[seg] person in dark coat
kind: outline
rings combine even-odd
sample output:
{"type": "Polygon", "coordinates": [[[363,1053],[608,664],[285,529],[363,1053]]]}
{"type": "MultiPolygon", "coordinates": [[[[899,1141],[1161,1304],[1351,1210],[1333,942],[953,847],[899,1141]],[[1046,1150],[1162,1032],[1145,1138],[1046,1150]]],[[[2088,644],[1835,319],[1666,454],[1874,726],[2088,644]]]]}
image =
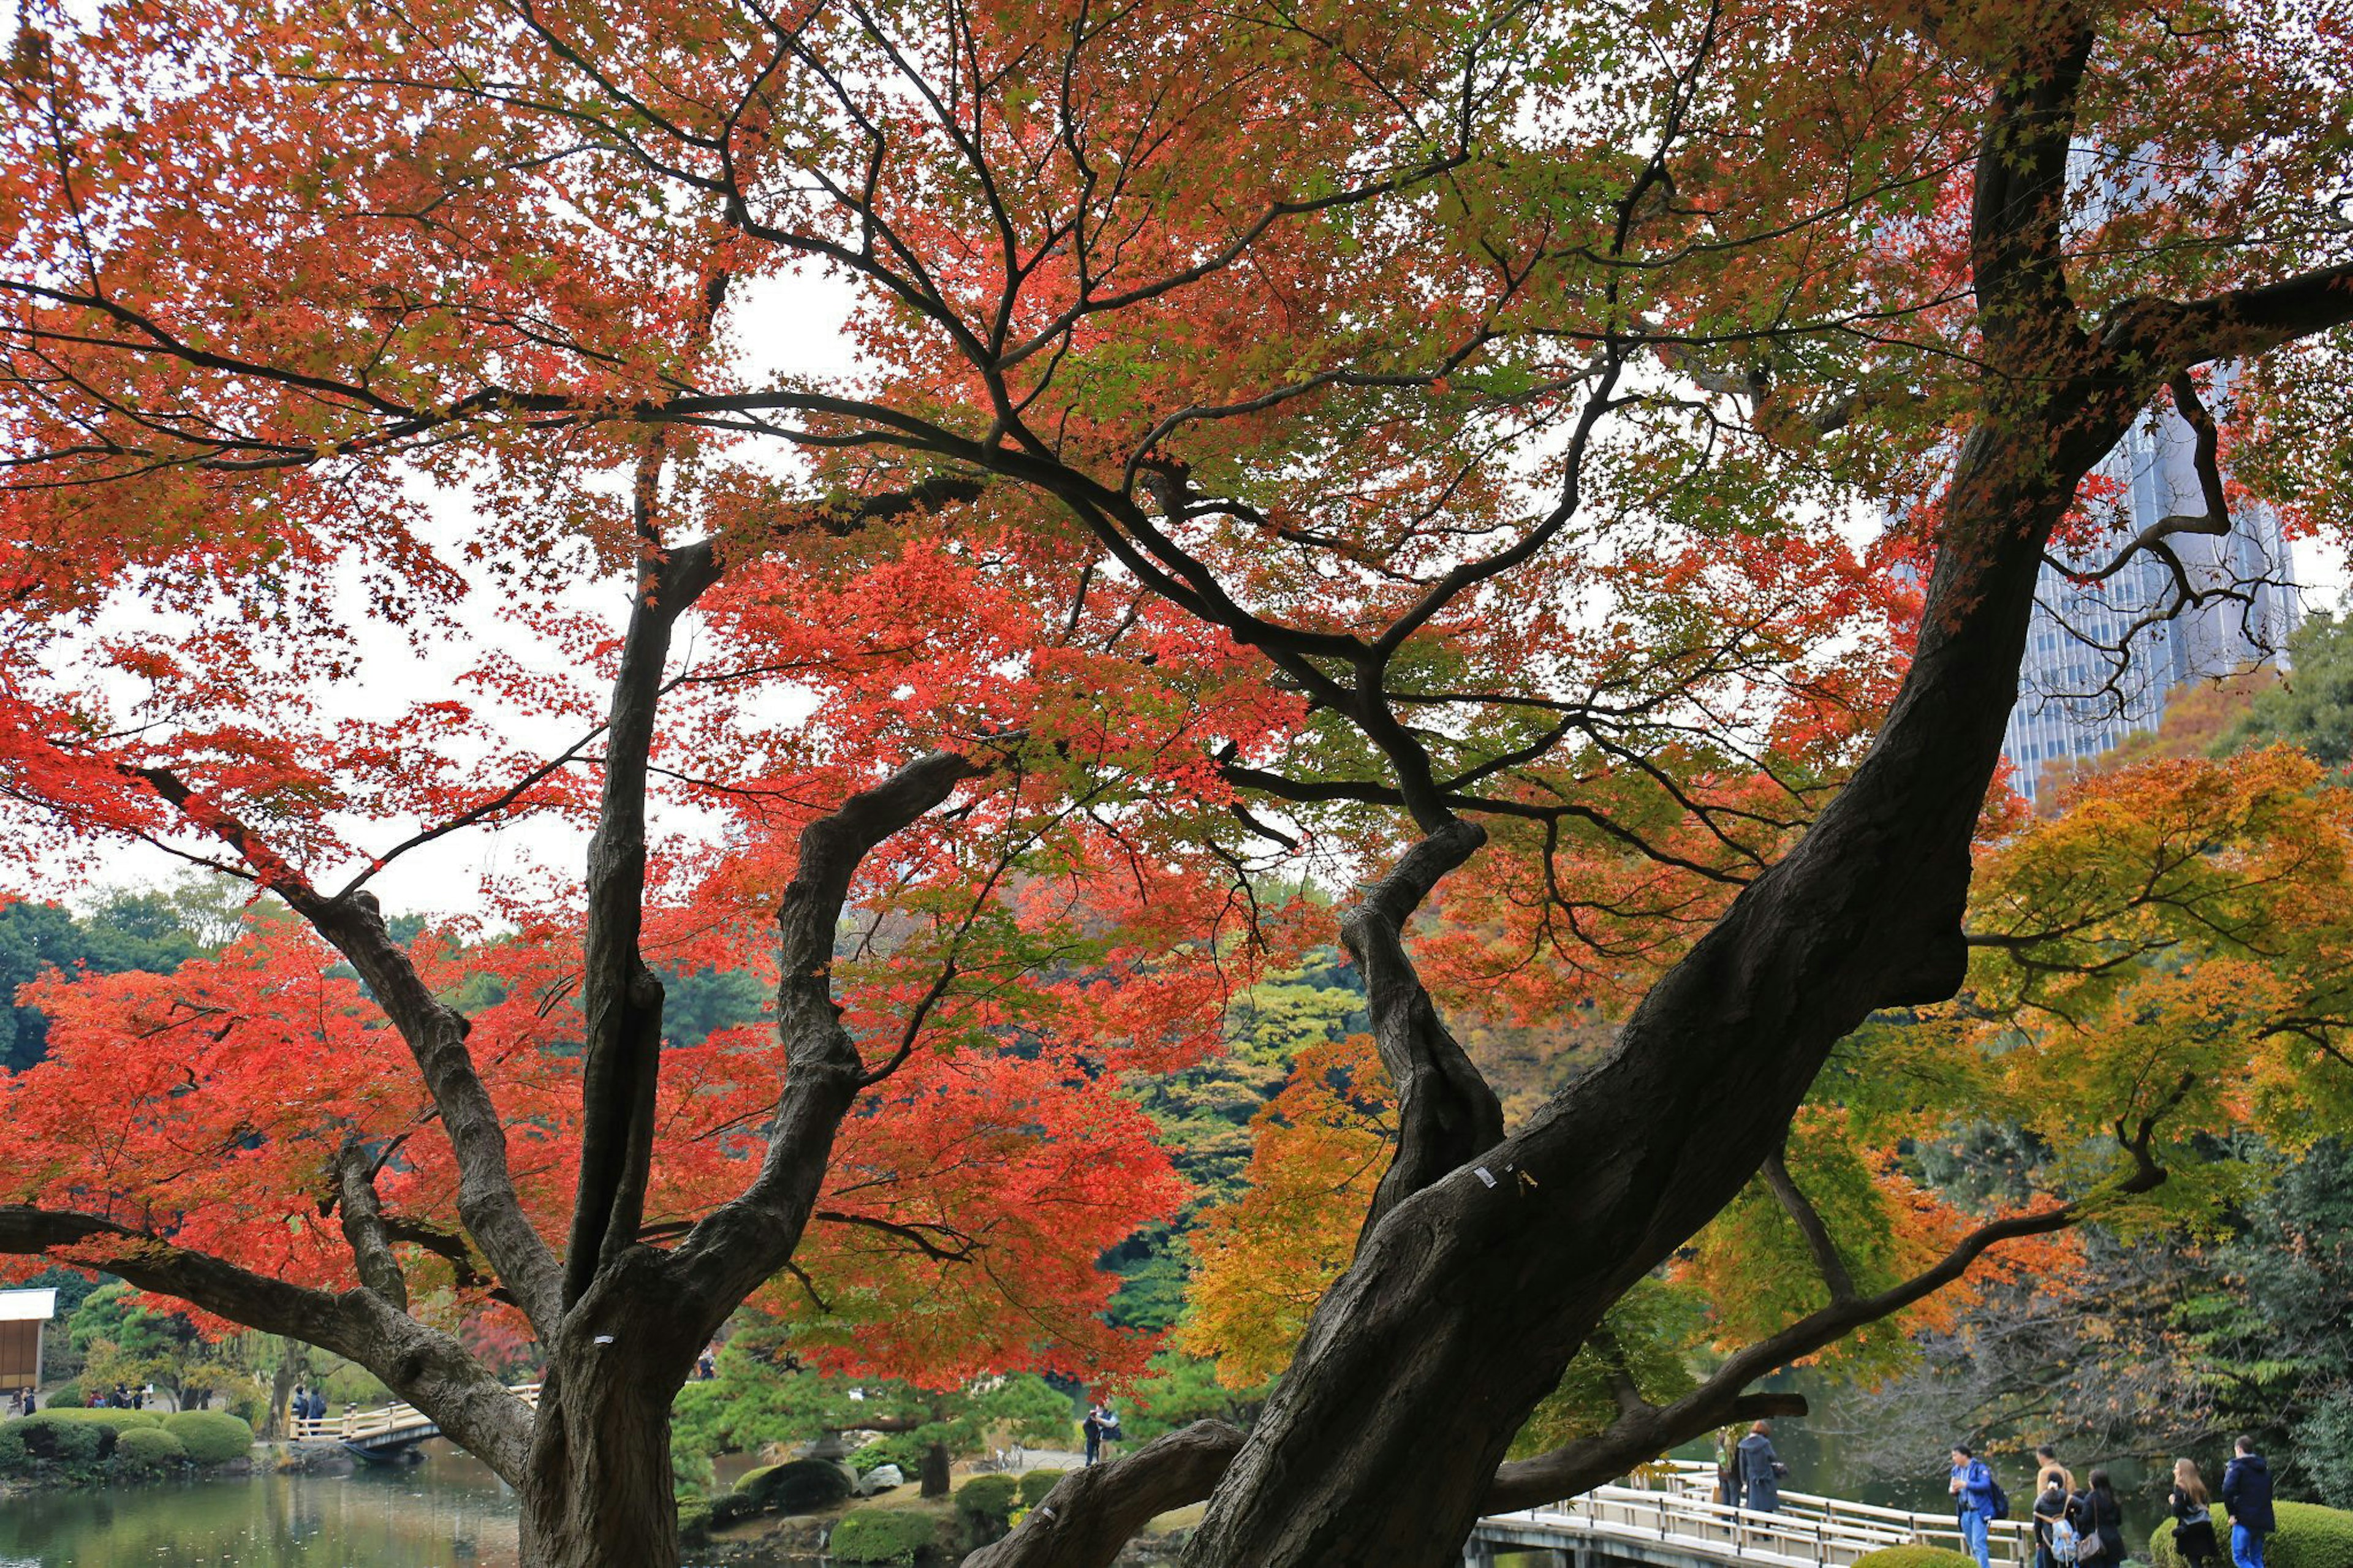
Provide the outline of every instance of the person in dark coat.
{"type": "Polygon", "coordinates": [[[1100,1458],[1103,1430],[1102,1413],[1100,1405],[1090,1405],[1082,1425],[1084,1442],[1084,1462],[1088,1467],[1096,1464],[1100,1458]]]}
{"type": "Polygon", "coordinates": [[[2231,1518],[2231,1556],[2237,1568],[2264,1568],[2264,1540],[2276,1527],[2273,1501],[2273,1485],[2265,1458],[2255,1451],[2252,1438],[2241,1436],[2234,1444],[2234,1457],[2227,1466],[2221,1489],[2221,1499],[2231,1518]]]}
{"type": "Polygon", "coordinates": [[[2209,1492],[2195,1464],[2186,1458],[2177,1460],[2168,1503],[2175,1522],[2174,1545],[2191,1568],[2208,1568],[2219,1554],[2219,1545],[2211,1521],[2209,1492]]]}
{"type": "Polygon", "coordinates": [[[1779,1461],[1769,1438],[1770,1423],[1761,1419],[1755,1422],[1736,1447],[1736,1471],[1745,1497],[1745,1506],[1757,1511],[1774,1512],[1779,1509],[1778,1480],[1788,1474],[1788,1467],[1779,1461]]]}
{"type": "Polygon", "coordinates": [[[2123,1562],[2126,1550],[2122,1531],[2123,1512],[2107,1471],[2095,1468],[2090,1472],[2086,1488],[2079,1499],[2076,1523],[2081,1541],[2079,1562],[2095,1562],[2103,1568],[2115,1568],[2123,1562]],[[2092,1551],[2092,1540],[2097,1538],[2098,1552],[2092,1551]]]}
{"type": "Polygon", "coordinates": [[[2042,1488],[2031,1508],[2032,1527],[2036,1547],[2035,1568],[2061,1568],[2053,1544],[2053,1527],[2057,1521],[2066,1516],[2073,1496],[2072,1489],[2063,1481],[2063,1468],[2054,1467],[2045,1470],[2042,1478],[2042,1488]]]}

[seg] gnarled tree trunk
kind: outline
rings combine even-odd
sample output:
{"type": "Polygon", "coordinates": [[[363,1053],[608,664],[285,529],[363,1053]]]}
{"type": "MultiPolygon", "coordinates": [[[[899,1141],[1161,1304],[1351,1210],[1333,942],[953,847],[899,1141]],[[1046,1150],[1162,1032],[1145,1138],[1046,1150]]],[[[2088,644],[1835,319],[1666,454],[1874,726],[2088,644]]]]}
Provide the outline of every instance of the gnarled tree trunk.
{"type": "Polygon", "coordinates": [[[702,1342],[676,1310],[674,1293],[660,1292],[663,1271],[657,1255],[640,1247],[606,1273],[572,1315],[550,1350],[528,1456],[517,1485],[522,1505],[522,1561],[525,1568],[674,1568],[680,1560],[670,1443],[671,1402],[691,1370],[694,1351],[702,1342]]]}

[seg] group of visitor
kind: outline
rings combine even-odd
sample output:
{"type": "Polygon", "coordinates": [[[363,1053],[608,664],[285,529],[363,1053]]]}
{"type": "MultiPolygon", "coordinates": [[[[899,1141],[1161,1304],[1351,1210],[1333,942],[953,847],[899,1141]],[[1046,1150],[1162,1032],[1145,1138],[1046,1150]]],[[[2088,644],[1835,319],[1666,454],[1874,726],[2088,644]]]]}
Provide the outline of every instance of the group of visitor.
{"type": "Polygon", "coordinates": [[[26,1416],[32,1415],[37,1407],[37,1394],[35,1387],[27,1385],[9,1397],[8,1413],[11,1416],[26,1416]]]}
{"type": "Polygon", "coordinates": [[[154,1394],[153,1384],[139,1387],[129,1387],[118,1382],[110,1393],[103,1389],[97,1391],[90,1400],[90,1408],[142,1409],[154,1394]]]}
{"type": "Polygon", "coordinates": [[[290,1400],[290,1414],[293,1421],[316,1420],[324,1419],[328,1413],[328,1402],[322,1392],[314,1388],[307,1389],[304,1385],[296,1384],[290,1400]]]}
{"type": "MultiPolygon", "coordinates": [[[[2036,1497],[2031,1511],[2036,1568],[2117,1568],[2126,1556],[2122,1507],[2106,1469],[2092,1468],[2081,1488],[2050,1446],[2037,1447],[2036,1497]]],[[[2231,1519],[2230,1557],[2234,1568],[2264,1568],[2263,1542],[2275,1527],[2267,1463],[2246,1436],[2237,1441],[2220,1490],[2231,1519]]],[[[1949,1479],[1965,1550],[1983,1568],[1989,1568],[1988,1526],[2009,1514],[2008,1500],[1986,1466],[1965,1444],[1954,1446],[1949,1479]]],[[[2215,1568],[2220,1552],[2207,1486],[2195,1462],[2184,1458],[2175,1464],[2168,1504],[2175,1524],[2174,1544],[2190,1568],[2215,1568]]]]}
{"type": "Polygon", "coordinates": [[[1087,1466],[1095,1465],[1103,1455],[1105,1445],[1119,1441],[1122,1436],[1119,1417],[1109,1400],[1091,1405],[1082,1425],[1085,1446],[1084,1461],[1087,1466]]]}
{"type": "MultiPolygon", "coordinates": [[[[2108,1471],[2094,1468],[2082,1489],[2049,1445],[2035,1449],[2037,1468],[2032,1520],[2036,1568],[2119,1568],[2124,1560],[2123,1511],[2108,1471]]],[[[2264,1568],[2264,1539],[2276,1529],[2268,1464],[2248,1437],[2241,1436],[2224,1473],[2219,1495],[2231,1521],[2229,1555],[2232,1568],[2264,1568]]],[[[1982,1568],[1989,1568],[1989,1526],[2010,1516],[2009,1500],[1987,1465],[1965,1444],[1956,1444],[1950,1453],[1949,1486],[1965,1552],[1982,1568]]],[[[1780,1507],[1779,1482],[1788,1472],[1770,1444],[1770,1423],[1759,1419],[1719,1465],[1730,1504],[1769,1513],[1780,1507]]],[[[2219,1568],[2220,1552],[2208,1489],[2195,1463],[2184,1458],[2176,1462],[2168,1502],[2175,1525],[2175,1545],[2189,1568],[2219,1568]]]]}

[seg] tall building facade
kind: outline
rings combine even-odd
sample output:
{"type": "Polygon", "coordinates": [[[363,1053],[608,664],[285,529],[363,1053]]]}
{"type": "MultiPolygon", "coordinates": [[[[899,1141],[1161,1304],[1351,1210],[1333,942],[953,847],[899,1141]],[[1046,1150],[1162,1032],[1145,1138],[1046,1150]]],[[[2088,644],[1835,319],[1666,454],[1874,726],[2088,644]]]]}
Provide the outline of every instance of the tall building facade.
{"type": "MultiPolygon", "coordinates": [[[[2047,563],[2041,574],[2019,694],[2004,740],[2015,785],[2032,803],[2044,769],[2103,752],[2136,732],[2155,731],[2162,721],[2169,694],[2188,681],[2224,676],[2277,658],[2300,615],[2289,544],[2271,510],[2242,501],[2227,535],[2177,534],[2168,542],[2200,591],[2225,588],[2246,596],[2214,599],[2168,618],[2151,615],[2180,597],[2171,568],[2154,552],[2143,552],[2115,575],[2096,584],[2080,584],[2047,563]]],[[[2195,437],[2169,406],[2154,423],[2144,421],[2103,462],[2100,471],[2118,486],[2128,537],[2168,515],[2202,513],[2205,509],[2194,464],[2195,437]]],[[[2113,538],[2071,564],[2094,569],[2123,546],[2113,538]]]]}

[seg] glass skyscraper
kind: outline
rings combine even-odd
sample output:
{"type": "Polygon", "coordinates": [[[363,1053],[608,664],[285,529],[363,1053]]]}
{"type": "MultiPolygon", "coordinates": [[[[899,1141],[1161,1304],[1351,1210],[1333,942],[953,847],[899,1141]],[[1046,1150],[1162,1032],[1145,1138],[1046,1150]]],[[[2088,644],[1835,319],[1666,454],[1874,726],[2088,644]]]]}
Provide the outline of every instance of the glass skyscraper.
{"type": "MultiPolygon", "coordinates": [[[[2179,598],[2172,570],[2155,552],[2143,552],[2115,575],[2096,584],[2080,584],[2047,563],[2042,571],[2017,702],[2004,740],[2018,789],[2033,802],[2043,768],[2103,752],[2134,732],[2158,729],[2171,693],[2186,682],[2228,675],[2276,658],[2299,615],[2290,550],[2274,513],[2256,503],[2235,500],[2228,535],[2175,534],[2168,542],[2200,591],[2226,588],[2245,597],[2216,598],[2167,619],[2151,615],[2179,598]]],[[[2194,434],[2168,405],[2153,426],[2146,420],[2103,462],[2100,471],[2119,486],[2126,539],[2168,515],[2203,513],[2205,507],[2194,466],[2194,434]]],[[[2071,563],[2094,571],[2125,546],[2113,534],[2071,563]]]]}

